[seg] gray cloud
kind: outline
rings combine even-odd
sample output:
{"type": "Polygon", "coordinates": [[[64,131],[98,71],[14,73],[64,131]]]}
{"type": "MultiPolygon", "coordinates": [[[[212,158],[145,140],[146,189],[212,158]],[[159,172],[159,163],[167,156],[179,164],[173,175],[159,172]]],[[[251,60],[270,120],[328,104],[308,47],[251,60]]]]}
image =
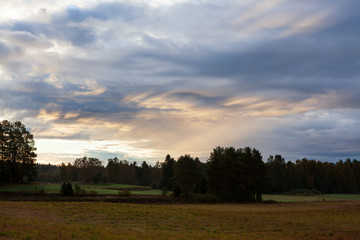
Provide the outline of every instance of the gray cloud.
{"type": "Polygon", "coordinates": [[[182,101],[186,101],[194,103],[198,105],[206,107],[206,106],[213,107],[221,105],[221,102],[225,99],[227,98],[223,97],[215,97],[211,96],[211,97],[201,95],[201,94],[190,92],[174,92],[176,93],[171,93],[170,92],[169,97],[174,99],[175,100],[180,102],[182,101]]]}
{"type": "Polygon", "coordinates": [[[65,22],[58,22],[56,21],[52,23],[55,25],[49,25],[41,23],[18,22],[14,24],[11,29],[13,31],[19,31],[26,32],[30,33],[34,35],[39,35],[43,34],[48,37],[57,39],[70,41],[73,45],[82,46],[87,44],[92,43],[96,40],[96,36],[94,34],[90,29],[82,27],[78,27],[65,22]]]}
{"type": "Polygon", "coordinates": [[[272,134],[273,148],[280,152],[290,160],[300,159],[304,157],[326,161],[335,161],[345,157],[358,158],[359,154],[359,133],[357,126],[359,122],[358,118],[360,111],[346,110],[339,111],[337,110],[318,110],[304,114],[299,114],[292,116],[290,121],[283,120],[278,120],[275,125],[279,124],[275,131],[271,130],[272,134]],[[279,146],[278,142],[281,142],[281,146],[279,146]]]}
{"type": "Polygon", "coordinates": [[[18,31],[30,33],[37,36],[42,34],[50,38],[59,39],[69,41],[73,44],[80,47],[96,42],[97,37],[91,26],[80,24],[87,20],[92,19],[103,21],[111,20],[122,21],[131,21],[141,17],[145,13],[140,5],[134,5],[123,3],[101,3],[90,9],[79,8],[75,6],[70,6],[60,13],[53,15],[50,24],[25,21],[20,21],[12,23],[10,29],[13,31],[18,31]]]}
{"type": "Polygon", "coordinates": [[[338,158],[344,155],[359,156],[356,149],[359,145],[356,127],[358,123],[360,62],[359,33],[360,14],[357,1],[324,1],[312,1],[271,3],[268,9],[252,2],[220,1],[198,3],[190,1],[171,5],[154,7],[143,3],[101,3],[85,8],[74,5],[50,12],[49,21],[26,18],[0,22],[0,79],[0,102],[2,118],[19,118],[29,121],[32,128],[43,138],[53,138],[90,140],[127,139],[135,147],[146,150],[151,149],[168,153],[193,150],[204,158],[211,148],[221,144],[238,145],[253,145],[270,154],[283,152],[291,158],[314,155],[320,159],[338,158]]]}
{"type": "Polygon", "coordinates": [[[0,42],[0,54],[4,57],[9,54],[10,51],[6,45],[2,42],[0,42]]]}

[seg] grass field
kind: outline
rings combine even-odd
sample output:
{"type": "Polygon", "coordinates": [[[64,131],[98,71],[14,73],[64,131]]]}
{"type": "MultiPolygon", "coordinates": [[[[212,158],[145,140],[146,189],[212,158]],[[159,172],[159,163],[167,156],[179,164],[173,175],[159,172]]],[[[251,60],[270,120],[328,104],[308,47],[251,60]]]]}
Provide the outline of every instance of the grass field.
{"type": "MultiPolygon", "coordinates": [[[[161,195],[162,191],[161,190],[153,189],[146,187],[132,185],[118,184],[96,184],[98,185],[90,184],[78,184],[82,189],[89,193],[106,194],[115,195],[119,194],[119,191],[130,189],[131,194],[161,195]]],[[[0,187],[0,192],[22,192],[33,193],[37,192],[41,190],[45,191],[45,193],[60,193],[61,184],[48,183],[33,183],[31,184],[5,184],[0,187]]],[[[73,188],[74,188],[76,184],[73,184],[73,188]]]]}
{"type": "Polygon", "coordinates": [[[0,201],[0,239],[129,239],[252,239],[297,239],[301,240],[320,239],[360,239],[360,201],[332,202],[292,203],[264,204],[221,204],[213,205],[209,204],[199,205],[195,204],[181,205],[155,205],[94,202],[14,202],[0,201]]]}
{"type": "Polygon", "coordinates": [[[331,201],[346,201],[355,200],[360,201],[360,194],[327,194],[315,195],[307,196],[287,195],[272,195],[264,194],[263,196],[263,200],[273,200],[279,202],[310,202],[331,201]]]}
{"type": "MultiPolygon", "coordinates": [[[[120,191],[130,189],[131,194],[136,195],[153,195],[158,196],[162,194],[162,191],[157,189],[152,189],[149,187],[138,186],[134,185],[116,184],[79,184],[80,187],[88,193],[93,193],[109,195],[118,195],[120,191]]],[[[360,194],[327,194],[304,196],[291,195],[281,194],[274,195],[267,194],[263,194],[263,200],[273,200],[279,202],[310,202],[333,201],[343,201],[360,200],[360,194]]],[[[23,192],[34,193],[42,189],[47,193],[60,193],[61,184],[47,183],[34,183],[30,184],[14,184],[2,185],[0,188],[0,192],[23,192]]],[[[73,187],[76,185],[75,183],[73,187]]]]}

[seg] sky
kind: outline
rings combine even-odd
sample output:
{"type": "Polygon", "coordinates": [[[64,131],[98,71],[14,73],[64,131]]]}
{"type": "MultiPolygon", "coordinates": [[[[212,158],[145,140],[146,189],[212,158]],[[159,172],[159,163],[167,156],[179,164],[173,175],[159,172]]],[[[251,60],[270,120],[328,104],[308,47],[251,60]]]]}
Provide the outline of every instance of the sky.
{"type": "Polygon", "coordinates": [[[57,164],[71,162],[81,156],[94,157],[104,160],[115,157],[132,161],[153,163],[164,160],[167,153],[176,158],[187,153],[205,162],[213,148],[218,146],[242,148],[248,146],[258,149],[262,154],[264,161],[271,155],[281,154],[287,161],[305,158],[326,161],[360,157],[360,7],[358,0],[305,0],[301,1],[285,0],[126,0],[122,1],[76,0],[1,0],[0,5],[0,120],[21,121],[34,136],[38,155],[37,162],[57,164]]]}

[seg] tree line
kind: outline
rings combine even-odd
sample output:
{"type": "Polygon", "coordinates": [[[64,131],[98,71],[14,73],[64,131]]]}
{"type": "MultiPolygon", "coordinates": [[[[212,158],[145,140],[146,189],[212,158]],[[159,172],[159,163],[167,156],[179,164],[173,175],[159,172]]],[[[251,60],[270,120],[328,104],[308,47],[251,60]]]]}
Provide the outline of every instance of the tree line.
{"type": "Polygon", "coordinates": [[[324,193],[360,193],[360,161],[348,159],[344,161],[341,160],[335,163],[304,159],[293,162],[291,161],[286,162],[284,158],[280,155],[276,155],[275,157],[271,156],[268,159],[266,163],[267,175],[266,177],[267,181],[266,187],[264,190],[265,193],[279,193],[288,192],[294,189],[305,189],[318,191],[324,193]]]}
{"type": "Polygon", "coordinates": [[[280,155],[270,156],[265,163],[261,154],[257,149],[248,147],[243,148],[225,147],[218,147],[213,150],[205,163],[188,154],[181,156],[176,160],[168,154],[162,162],[158,162],[152,166],[143,161],[141,165],[116,158],[108,159],[106,165],[97,158],[86,157],[78,158],[72,163],[63,163],[59,166],[39,164],[35,164],[36,159],[34,137],[21,122],[10,122],[5,120],[0,123],[0,183],[12,183],[36,181],[62,182],[113,183],[148,186],[161,189],[165,192],[172,191],[175,196],[189,196],[193,194],[212,194],[225,201],[248,201],[261,200],[261,193],[280,193],[289,192],[295,189],[306,189],[314,192],[331,193],[360,193],[360,162],[355,159],[341,160],[335,163],[304,159],[293,162],[287,161],[280,155]]]}
{"type": "Polygon", "coordinates": [[[181,156],[176,160],[168,154],[162,162],[157,162],[153,167],[144,162],[140,165],[116,158],[109,159],[105,167],[100,160],[83,157],[72,163],[59,165],[61,181],[79,181],[96,183],[101,182],[106,182],[148,186],[174,192],[175,196],[188,196],[195,193],[212,194],[226,201],[244,201],[261,200],[261,193],[282,193],[300,190],[308,190],[313,192],[330,193],[360,193],[360,162],[355,159],[335,162],[335,163],[304,159],[293,162],[287,161],[280,155],[270,156],[265,163],[258,149],[247,147],[237,149],[233,147],[217,147],[211,152],[207,162],[201,162],[198,157],[193,157],[189,154],[181,156]]]}
{"type": "Polygon", "coordinates": [[[131,163],[125,160],[119,160],[117,157],[108,159],[106,167],[103,164],[103,162],[96,158],[92,158],[82,157],[83,158],[78,158],[72,163],[64,164],[63,162],[59,167],[59,180],[63,182],[68,181],[79,181],[87,183],[117,183],[133,185],[152,186],[156,188],[160,178],[161,178],[161,166],[159,162],[153,166],[149,165],[144,161],[139,167],[136,162],[131,163]]]}
{"type": "Polygon", "coordinates": [[[106,168],[99,159],[85,157],[76,159],[73,163],[64,164],[59,165],[60,177],[61,182],[76,181],[81,181],[91,183],[107,182],[147,186],[163,189],[165,191],[173,191],[176,197],[184,196],[187,197],[195,193],[209,193],[217,196],[221,199],[227,201],[244,201],[261,200],[261,194],[264,188],[265,182],[265,165],[262,160],[262,156],[258,150],[248,147],[241,149],[217,147],[211,154],[207,163],[202,163],[196,156],[195,158],[188,154],[180,156],[176,161],[169,155],[166,156],[165,161],[161,163],[157,162],[154,166],[149,165],[144,161],[139,167],[135,162],[131,163],[117,158],[108,159],[106,168]]]}

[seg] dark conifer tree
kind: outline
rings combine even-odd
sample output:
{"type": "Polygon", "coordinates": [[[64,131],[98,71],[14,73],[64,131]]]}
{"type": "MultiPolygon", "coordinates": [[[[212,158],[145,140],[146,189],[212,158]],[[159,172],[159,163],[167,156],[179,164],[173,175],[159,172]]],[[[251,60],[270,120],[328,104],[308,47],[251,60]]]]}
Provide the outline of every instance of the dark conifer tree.
{"type": "Polygon", "coordinates": [[[172,190],[174,186],[174,180],[175,164],[175,160],[168,154],[165,159],[165,160],[162,164],[162,177],[160,183],[160,187],[166,190],[172,190]]]}

